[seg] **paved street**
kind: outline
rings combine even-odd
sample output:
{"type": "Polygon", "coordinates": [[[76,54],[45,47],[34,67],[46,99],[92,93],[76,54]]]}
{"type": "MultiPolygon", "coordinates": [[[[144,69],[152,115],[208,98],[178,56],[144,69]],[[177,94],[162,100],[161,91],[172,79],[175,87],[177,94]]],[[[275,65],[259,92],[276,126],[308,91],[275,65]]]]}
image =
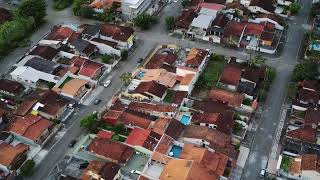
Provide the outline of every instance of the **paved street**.
{"type": "MultiPolygon", "coordinates": [[[[249,57],[247,53],[242,51],[227,49],[217,45],[212,45],[205,43],[174,38],[167,35],[164,18],[169,15],[178,16],[182,7],[180,4],[172,3],[165,8],[160,14],[161,18],[159,24],[147,31],[143,32],[138,32],[137,35],[140,40],[134,52],[129,57],[127,61],[123,63],[119,68],[112,72],[112,82],[110,86],[102,91],[98,96],[102,101],[99,105],[81,106],[69,121],[74,122],[67,131],[65,136],[53,146],[51,150],[37,168],[33,176],[28,179],[41,180],[46,179],[50,171],[59,160],[61,160],[67,151],[68,145],[71,140],[80,136],[84,131],[79,127],[80,118],[96,110],[99,111],[103,109],[106,103],[110,100],[112,96],[121,86],[120,75],[124,72],[129,72],[137,66],[137,60],[142,57],[144,58],[157,44],[176,44],[182,47],[195,47],[207,49],[211,49],[217,53],[229,56],[235,56],[239,58],[246,59],[249,57]]],[[[269,96],[266,102],[266,109],[263,110],[261,122],[256,132],[251,151],[243,175],[243,179],[250,180],[257,179],[260,169],[266,166],[267,161],[279,119],[281,109],[285,96],[286,86],[289,81],[295,62],[296,64],[298,51],[303,34],[303,29],[302,25],[307,21],[307,15],[310,8],[310,0],[301,0],[304,6],[298,17],[289,22],[290,26],[287,41],[281,57],[277,58],[273,58],[268,56],[268,60],[267,64],[277,68],[278,75],[270,91],[269,96]]],[[[48,1],[47,22],[36,31],[30,38],[34,45],[47,32],[48,32],[53,25],[61,23],[93,23],[95,21],[74,17],[69,9],[57,12],[52,9],[52,1],[48,1]]],[[[27,51],[29,47],[24,48],[18,48],[1,61],[0,72],[4,73],[27,51]]]]}
{"type": "Polygon", "coordinates": [[[283,53],[275,67],[277,67],[277,77],[270,90],[268,98],[266,102],[266,109],[264,109],[260,122],[261,122],[256,132],[252,145],[250,154],[243,174],[242,179],[246,180],[250,180],[257,179],[259,173],[261,169],[266,167],[267,163],[268,157],[271,151],[271,147],[273,139],[275,136],[277,127],[279,122],[280,112],[285,99],[286,93],[286,88],[291,76],[294,65],[297,61],[298,54],[300,47],[301,41],[303,37],[303,29],[302,25],[307,23],[307,17],[312,3],[308,0],[302,0],[303,7],[299,15],[289,22],[289,30],[287,42],[283,51],[283,53]]]}

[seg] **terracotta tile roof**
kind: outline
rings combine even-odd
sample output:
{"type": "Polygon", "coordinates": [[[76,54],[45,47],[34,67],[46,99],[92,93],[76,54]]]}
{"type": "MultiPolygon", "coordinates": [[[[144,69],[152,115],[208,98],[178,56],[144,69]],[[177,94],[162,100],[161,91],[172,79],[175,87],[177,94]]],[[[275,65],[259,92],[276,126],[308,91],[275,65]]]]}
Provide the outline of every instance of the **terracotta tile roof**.
{"type": "Polygon", "coordinates": [[[225,66],[220,78],[220,82],[224,84],[238,86],[241,78],[242,71],[239,67],[230,65],[227,65],[225,66]]]}
{"type": "Polygon", "coordinates": [[[289,164],[289,168],[288,172],[292,174],[301,174],[301,159],[303,158],[299,157],[295,157],[291,163],[289,164]]]}
{"type": "Polygon", "coordinates": [[[12,17],[10,11],[4,8],[0,7],[0,24],[2,24],[7,21],[9,21],[12,17]]]}
{"type": "Polygon", "coordinates": [[[285,23],[285,19],[282,17],[278,15],[274,14],[259,14],[255,17],[258,18],[268,18],[274,21],[275,21],[281,25],[283,25],[285,23]]]}
{"type": "Polygon", "coordinates": [[[310,109],[309,108],[306,112],[306,114],[304,120],[304,126],[308,126],[316,128],[319,125],[320,121],[320,110],[310,109]]]}
{"type": "Polygon", "coordinates": [[[127,42],[128,39],[134,34],[134,30],[132,28],[123,26],[119,26],[110,24],[103,24],[100,30],[100,34],[104,36],[110,37],[115,40],[123,42],[127,42]]]}
{"type": "Polygon", "coordinates": [[[149,127],[151,130],[159,134],[164,134],[166,129],[168,126],[171,120],[172,119],[164,118],[160,118],[158,119],[157,119],[154,123],[152,127],[149,127]]]}
{"type": "Polygon", "coordinates": [[[84,76],[92,78],[95,78],[96,74],[96,72],[100,70],[104,65],[103,64],[88,60],[87,59],[86,63],[84,63],[80,70],[78,74],[84,76]]]}
{"type": "Polygon", "coordinates": [[[169,149],[170,148],[171,148],[174,143],[174,139],[169,136],[165,134],[164,134],[161,139],[156,149],[155,150],[156,152],[164,154],[168,153],[169,149]]]}
{"type": "Polygon", "coordinates": [[[235,36],[239,37],[241,36],[243,31],[244,31],[246,24],[247,23],[232,21],[230,21],[225,28],[224,35],[224,36],[228,37],[232,36],[235,37],[235,36]]]}
{"type": "Polygon", "coordinates": [[[9,131],[18,134],[34,141],[35,141],[41,136],[44,131],[52,127],[53,123],[53,122],[46,120],[39,116],[35,116],[31,114],[29,114],[23,117],[18,117],[9,125],[8,130],[9,131]]]}
{"type": "Polygon", "coordinates": [[[183,130],[187,127],[180,122],[181,121],[176,120],[172,120],[169,125],[165,132],[165,134],[166,134],[174,139],[178,139],[178,138],[183,131],[183,130]]]}
{"type": "Polygon", "coordinates": [[[260,37],[263,31],[264,31],[265,25],[261,24],[253,23],[247,23],[246,26],[244,33],[244,35],[249,36],[255,36],[260,37]]]}
{"type": "Polygon", "coordinates": [[[229,3],[226,5],[226,9],[237,9],[242,11],[246,14],[248,14],[251,12],[247,9],[249,8],[247,8],[240,3],[240,1],[234,1],[236,2],[229,3]]]}
{"type": "Polygon", "coordinates": [[[188,92],[184,91],[174,91],[174,94],[173,103],[177,104],[181,104],[184,98],[186,98],[188,96],[188,92]]]}
{"type": "Polygon", "coordinates": [[[204,2],[205,3],[200,3],[199,6],[200,8],[204,8],[212,10],[219,11],[223,9],[224,7],[224,6],[220,4],[204,2]]]}
{"type": "Polygon", "coordinates": [[[0,91],[2,91],[12,94],[16,95],[20,95],[25,89],[25,88],[21,83],[5,79],[0,79],[0,91]]]}
{"type": "Polygon", "coordinates": [[[134,152],[133,148],[130,147],[125,145],[108,139],[104,139],[96,137],[92,141],[89,145],[88,147],[88,151],[105,157],[116,161],[122,164],[126,163],[130,158],[133,154],[134,152]]]}
{"type": "Polygon", "coordinates": [[[245,97],[244,94],[237,93],[215,88],[214,88],[210,91],[210,95],[209,98],[223,103],[227,103],[229,106],[236,107],[240,107],[245,97]]]}
{"type": "Polygon", "coordinates": [[[223,14],[218,14],[214,20],[213,21],[211,25],[211,27],[214,27],[225,28],[229,21],[229,19],[223,14]]]}
{"type": "Polygon", "coordinates": [[[144,73],[143,77],[140,78],[142,82],[143,81],[155,81],[159,83],[160,84],[164,85],[164,86],[172,88],[176,83],[176,74],[169,72],[164,69],[142,69],[144,70],[139,71],[144,73]]]}
{"type": "Polygon", "coordinates": [[[315,154],[304,154],[303,156],[302,154],[301,170],[311,170],[315,171],[320,172],[320,158],[315,154]]]}
{"type": "Polygon", "coordinates": [[[174,63],[178,57],[177,55],[172,53],[164,54],[163,54],[158,53],[154,55],[145,66],[146,69],[157,69],[161,67],[162,67],[163,64],[168,64],[170,65],[174,63]]]}
{"type": "Polygon", "coordinates": [[[186,60],[186,66],[196,68],[200,66],[200,65],[204,60],[208,54],[208,51],[201,49],[196,48],[192,48],[190,52],[188,54],[186,60]]]}
{"type": "Polygon", "coordinates": [[[196,74],[186,74],[182,79],[180,82],[180,85],[190,85],[191,84],[193,79],[195,75],[196,74]]]}
{"type": "Polygon", "coordinates": [[[163,164],[167,164],[170,160],[171,159],[173,158],[169,156],[158,152],[154,151],[151,158],[153,161],[159,162],[163,164]]]}
{"type": "Polygon", "coordinates": [[[45,39],[52,40],[64,40],[68,38],[72,35],[73,31],[72,29],[68,27],[58,26],[54,26],[49,34],[45,39]]]}
{"type": "Polygon", "coordinates": [[[260,7],[269,12],[272,13],[274,12],[276,8],[275,7],[274,5],[273,7],[273,2],[270,0],[251,0],[250,5],[251,6],[256,6],[260,7]]]}
{"type": "Polygon", "coordinates": [[[90,6],[94,8],[103,9],[101,8],[106,9],[107,9],[111,7],[113,3],[121,3],[121,0],[95,0],[91,2],[90,6]]]}
{"type": "Polygon", "coordinates": [[[159,134],[154,132],[155,131],[151,131],[144,143],[143,146],[145,148],[151,151],[153,151],[156,147],[160,140],[162,136],[162,135],[159,134]]]}
{"type": "Polygon", "coordinates": [[[29,54],[32,55],[37,55],[43,58],[48,60],[52,60],[59,52],[59,50],[57,50],[49,46],[37,46],[36,48],[32,50],[29,54]]]}
{"type": "Polygon", "coordinates": [[[64,85],[61,90],[64,93],[72,96],[76,96],[77,95],[79,90],[89,82],[81,79],[73,79],[71,80],[64,85]]]}
{"type": "Polygon", "coordinates": [[[222,153],[230,157],[235,158],[237,157],[238,153],[235,149],[235,148],[231,143],[231,136],[219,131],[215,129],[211,129],[207,127],[203,126],[191,125],[189,125],[185,130],[182,136],[186,138],[190,138],[201,139],[206,141],[210,143],[209,147],[210,147],[218,152],[222,153]]]}
{"type": "Polygon", "coordinates": [[[32,108],[36,103],[38,101],[34,100],[27,100],[23,101],[15,112],[16,115],[23,116],[27,114],[32,108]]]}
{"type": "Polygon", "coordinates": [[[68,43],[75,43],[73,42],[81,36],[81,33],[77,32],[73,32],[69,38],[68,39],[68,43]]]}
{"type": "Polygon", "coordinates": [[[145,113],[152,112],[176,112],[178,107],[167,104],[156,104],[141,102],[132,102],[128,105],[128,109],[130,109],[136,111],[147,112],[145,113]]]}
{"type": "Polygon", "coordinates": [[[316,143],[317,139],[316,134],[316,129],[314,129],[311,127],[307,127],[309,126],[298,129],[289,131],[288,131],[286,135],[288,137],[301,140],[302,141],[304,141],[312,143],[316,143]]]}
{"type": "Polygon", "coordinates": [[[0,164],[5,166],[9,166],[14,162],[15,162],[20,155],[28,151],[29,147],[27,145],[23,144],[19,144],[15,146],[10,145],[5,143],[1,143],[0,146],[1,151],[0,152],[0,164]]]}
{"type": "Polygon", "coordinates": [[[191,169],[193,163],[194,162],[190,160],[178,159],[170,159],[168,163],[165,166],[159,178],[159,179],[164,180],[187,180],[188,175],[191,169]]]}
{"type": "Polygon", "coordinates": [[[198,112],[194,113],[192,117],[191,122],[195,124],[205,123],[210,124],[216,124],[217,121],[220,115],[220,113],[201,113],[198,112]]]}
{"type": "Polygon", "coordinates": [[[192,160],[198,163],[199,163],[200,167],[204,169],[207,172],[213,174],[217,177],[222,176],[224,172],[228,162],[229,157],[225,155],[217,152],[211,152],[206,148],[196,147],[195,145],[191,144],[185,144],[182,150],[179,158],[188,160],[192,160]]]}
{"type": "Polygon", "coordinates": [[[115,134],[113,132],[105,130],[101,130],[97,133],[97,137],[104,139],[111,139],[113,134],[115,134]]]}
{"type": "Polygon", "coordinates": [[[314,104],[318,104],[320,99],[320,92],[318,91],[313,91],[305,89],[300,89],[298,92],[298,100],[314,104]]]}
{"type": "Polygon", "coordinates": [[[156,96],[160,98],[162,98],[166,92],[167,89],[168,88],[163,85],[160,84],[155,81],[151,81],[147,82],[141,82],[134,91],[134,93],[139,93],[145,95],[151,94],[152,95],[156,96]]]}
{"type": "Polygon", "coordinates": [[[130,133],[127,138],[125,142],[128,144],[132,145],[133,146],[143,146],[144,143],[148,137],[151,132],[151,130],[138,128],[134,128],[130,133]]]}
{"type": "Polygon", "coordinates": [[[265,69],[253,68],[248,67],[250,68],[245,68],[242,74],[242,78],[249,80],[253,82],[258,83],[260,79],[263,79],[265,74],[265,69]]]}
{"type": "Polygon", "coordinates": [[[27,100],[33,100],[44,105],[43,107],[39,107],[38,110],[39,111],[40,111],[53,116],[57,116],[57,115],[66,105],[70,103],[70,100],[67,99],[62,96],[51,90],[46,90],[38,89],[33,93],[31,94],[29,99],[27,100]]]}
{"type": "Polygon", "coordinates": [[[304,80],[301,84],[302,87],[305,88],[311,89],[314,90],[319,90],[319,85],[317,81],[311,80],[304,80]]]}
{"type": "Polygon", "coordinates": [[[207,101],[194,101],[192,105],[192,108],[206,112],[211,113],[217,113],[226,111],[230,109],[226,104],[222,104],[221,102],[214,101],[210,101],[211,100],[207,101]]]}
{"type": "Polygon", "coordinates": [[[89,180],[93,179],[93,174],[95,178],[96,176],[94,175],[99,175],[100,177],[101,178],[107,180],[113,180],[114,178],[118,173],[121,167],[121,166],[115,163],[111,162],[105,162],[95,161],[91,161],[89,165],[83,172],[80,179],[83,180],[89,180]]]}
{"type": "Polygon", "coordinates": [[[105,44],[111,47],[116,48],[117,48],[118,44],[118,43],[111,41],[105,40],[98,38],[94,38],[90,40],[93,41],[105,44]]]}
{"type": "Polygon", "coordinates": [[[105,123],[110,124],[116,125],[115,124],[117,123],[118,119],[122,114],[122,111],[108,110],[110,111],[108,111],[103,115],[102,119],[105,123]]]}
{"type": "Polygon", "coordinates": [[[193,9],[185,9],[187,10],[183,10],[181,15],[180,16],[176,18],[175,22],[175,26],[177,29],[177,27],[179,28],[188,29],[193,20],[196,16],[197,15],[193,9]]]}
{"type": "Polygon", "coordinates": [[[118,119],[118,122],[122,123],[128,126],[135,126],[140,127],[146,129],[150,126],[151,122],[154,120],[152,116],[149,116],[145,114],[134,112],[136,111],[127,110],[125,111],[124,111],[118,119]]]}
{"type": "Polygon", "coordinates": [[[216,124],[217,126],[217,130],[218,130],[226,134],[227,134],[231,135],[233,131],[235,123],[234,118],[233,120],[234,116],[235,113],[232,111],[225,111],[220,114],[218,119],[217,120],[216,124]]]}

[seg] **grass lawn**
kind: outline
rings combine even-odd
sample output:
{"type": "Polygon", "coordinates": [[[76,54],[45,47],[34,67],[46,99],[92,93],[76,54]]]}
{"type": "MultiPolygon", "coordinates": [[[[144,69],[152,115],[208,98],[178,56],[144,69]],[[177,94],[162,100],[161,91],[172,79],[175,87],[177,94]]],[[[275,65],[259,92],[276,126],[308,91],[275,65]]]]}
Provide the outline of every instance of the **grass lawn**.
{"type": "Polygon", "coordinates": [[[163,101],[168,103],[172,103],[174,98],[174,92],[169,90],[166,95],[164,99],[163,100],[163,101]]]}
{"type": "Polygon", "coordinates": [[[195,88],[192,93],[194,97],[203,98],[208,95],[209,91],[214,87],[215,87],[217,83],[224,68],[225,61],[223,57],[219,56],[220,57],[214,56],[216,57],[211,58],[208,63],[206,67],[200,76],[195,86],[195,88]]]}
{"type": "Polygon", "coordinates": [[[283,171],[288,172],[290,166],[292,162],[292,158],[291,158],[287,156],[283,156],[282,161],[280,167],[283,171]]]}

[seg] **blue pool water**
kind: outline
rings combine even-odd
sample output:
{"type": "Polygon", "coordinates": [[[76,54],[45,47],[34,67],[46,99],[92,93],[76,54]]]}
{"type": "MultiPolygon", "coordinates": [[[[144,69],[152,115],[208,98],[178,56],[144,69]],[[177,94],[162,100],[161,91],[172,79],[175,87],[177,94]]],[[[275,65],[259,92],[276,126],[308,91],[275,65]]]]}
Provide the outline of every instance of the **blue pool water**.
{"type": "Polygon", "coordinates": [[[320,51],[320,44],[318,43],[313,43],[311,46],[312,49],[316,51],[320,51]]]}
{"type": "Polygon", "coordinates": [[[181,121],[181,123],[185,125],[189,125],[190,121],[190,116],[186,115],[183,115],[180,121],[181,121]]]}
{"type": "Polygon", "coordinates": [[[171,157],[179,158],[182,150],[182,147],[174,145],[173,145],[172,149],[170,151],[169,155],[173,156],[171,157]]]}
{"type": "Polygon", "coordinates": [[[139,77],[142,77],[140,78],[144,77],[145,73],[146,72],[141,72],[143,71],[139,72],[139,77]]]}

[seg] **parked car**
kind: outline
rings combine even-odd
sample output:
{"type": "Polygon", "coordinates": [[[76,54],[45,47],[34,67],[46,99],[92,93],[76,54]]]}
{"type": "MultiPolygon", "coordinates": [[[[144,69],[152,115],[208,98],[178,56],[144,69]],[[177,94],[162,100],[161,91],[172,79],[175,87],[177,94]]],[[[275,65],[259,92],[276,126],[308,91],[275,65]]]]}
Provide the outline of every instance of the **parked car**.
{"type": "Polygon", "coordinates": [[[98,105],[101,101],[101,99],[95,99],[94,102],[95,105],[98,105]]]}
{"type": "Polygon", "coordinates": [[[70,149],[71,147],[75,147],[74,146],[77,142],[76,138],[75,140],[74,138],[69,144],[70,149]]]}
{"type": "Polygon", "coordinates": [[[103,83],[104,88],[105,87],[107,87],[111,84],[111,80],[105,80],[107,81],[103,83]]]}
{"type": "Polygon", "coordinates": [[[262,178],[265,177],[266,173],[266,170],[265,169],[261,169],[259,176],[260,177],[262,178]]]}
{"type": "Polygon", "coordinates": [[[142,63],[144,59],[143,58],[139,58],[137,62],[140,63],[142,63]]]}
{"type": "Polygon", "coordinates": [[[143,172],[141,172],[137,170],[131,170],[132,175],[133,174],[137,174],[139,175],[143,172]]]}

